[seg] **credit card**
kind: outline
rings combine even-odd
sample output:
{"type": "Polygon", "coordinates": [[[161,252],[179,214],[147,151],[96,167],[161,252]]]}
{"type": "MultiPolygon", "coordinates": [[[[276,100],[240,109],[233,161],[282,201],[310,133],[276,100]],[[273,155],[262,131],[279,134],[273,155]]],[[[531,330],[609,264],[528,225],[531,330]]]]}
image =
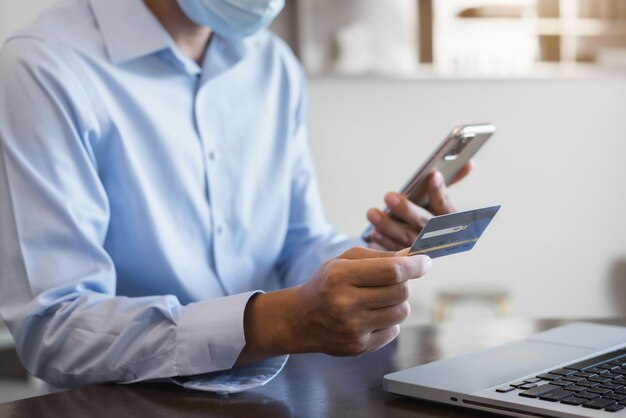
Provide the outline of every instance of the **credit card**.
{"type": "Polygon", "coordinates": [[[431,218],[424,227],[409,251],[408,256],[421,254],[428,255],[431,259],[467,251],[472,249],[500,208],[500,206],[494,206],[485,208],[443,215],[431,218]]]}

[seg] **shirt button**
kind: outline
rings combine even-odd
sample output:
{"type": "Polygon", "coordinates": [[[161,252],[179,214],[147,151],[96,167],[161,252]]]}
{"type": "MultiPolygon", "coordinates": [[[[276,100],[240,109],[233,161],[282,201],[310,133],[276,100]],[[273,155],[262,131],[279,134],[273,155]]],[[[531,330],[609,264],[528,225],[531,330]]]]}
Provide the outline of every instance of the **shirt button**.
{"type": "Polygon", "coordinates": [[[224,229],[221,225],[217,227],[216,231],[218,235],[221,235],[224,231],[224,229]]]}
{"type": "Polygon", "coordinates": [[[213,161],[217,159],[217,153],[214,151],[210,151],[208,154],[208,156],[209,160],[213,161]]]}

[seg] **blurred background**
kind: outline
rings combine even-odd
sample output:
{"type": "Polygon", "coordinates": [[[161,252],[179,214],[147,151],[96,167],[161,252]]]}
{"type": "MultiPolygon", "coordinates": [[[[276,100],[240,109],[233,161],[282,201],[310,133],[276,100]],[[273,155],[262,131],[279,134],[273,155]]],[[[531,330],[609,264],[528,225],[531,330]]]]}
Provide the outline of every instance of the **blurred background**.
{"type": "MultiPolygon", "coordinates": [[[[626,316],[626,191],[623,183],[626,172],[626,0],[287,0],[288,6],[272,28],[290,44],[310,75],[309,137],[317,159],[320,185],[328,216],[341,230],[359,235],[366,225],[365,211],[372,206],[381,206],[384,193],[399,188],[455,124],[493,122],[498,132],[476,158],[476,172],[450,191],[460,210],[501,203],[501,211],[473,251],[436,260],[431,274],[413,284],[411,323],[480,320],[493,317],[572,318],[626,316]]],[[[55,0],[0,0],[0,41],[31,20],[55,0]]],[[[0,365],[0,402],[26,396],[39,390],[38,383],[14,370],[15,361],[0,365]]],[[[0,350],[10,350],[11,338],[0,330],[0,350]]]]}

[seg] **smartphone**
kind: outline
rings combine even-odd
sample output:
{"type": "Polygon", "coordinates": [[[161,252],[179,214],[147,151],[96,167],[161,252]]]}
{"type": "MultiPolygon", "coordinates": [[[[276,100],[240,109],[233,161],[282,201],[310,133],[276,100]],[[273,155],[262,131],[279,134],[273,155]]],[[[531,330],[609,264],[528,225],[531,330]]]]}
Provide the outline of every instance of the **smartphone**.
{"type": "MultiPolygon", "coordinates": [[[[495,132],[495,126],[491,124],[474,124],[470,125],[461,125],[454,128],[441,144],[398,192],[408,197],[413,202],[420,206],[425,207],[429,206],[429,199],[426,182],[429,175],[436,171],[440,171],[443,175],[446,184],[450,183],[460,171],[495,132]]],[[[362,237],[365,241],[369,242],[375,226],[371,225],[363,232],[362,237]]]]}

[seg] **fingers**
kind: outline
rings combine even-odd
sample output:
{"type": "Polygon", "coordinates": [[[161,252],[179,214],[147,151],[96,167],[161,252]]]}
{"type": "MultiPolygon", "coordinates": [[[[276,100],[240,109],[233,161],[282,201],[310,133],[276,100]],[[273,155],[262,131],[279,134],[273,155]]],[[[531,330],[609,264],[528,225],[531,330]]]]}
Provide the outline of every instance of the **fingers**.
{"type": "Polygon", "coordinates": [[[398,251],[388,251],[363,247],[353,247],[342,254],[336,258],[340,259],[351,260],[355,260],[371,258],[379,258],[402,257],[408,255],[408,249],[405,247],[400,248],[398,251]]]}
{"type": "Polygon", "coordinates": [[[403,257],[408,255],[410,250],[410,248],[406,247],[408,248],[405,248],[396,252],[396,255],[399,257],[403,257]]]}
{"type": "Polygon", "coordinates": [[[375,287],[358,287],[354,289],[352,296],[355,305],[357,309],[376,309],[392,307],[403,303],[409,300],[411,291],[410,288],[409,283],[407,281],[394,285],[375,287]]]}
{"type": "Polygon", "coordinates": [[[432,263],[431,258],[421,255],[410,257],[397,257],[375,258],[352,260],[334,260],[327,265],[329,275],[342,282],[347,282],[354,286],[362,287],[383,286],[398,284],[411,279],[422,277],[430,270],[432,263]]]}
{"type": "MultiPolygon", "coordinates": [[[[386,249],[386,248],[379,244],[372,238],[368,244],[368,248],[369,248],[380,251],[385,251],[386,249]]],[[[389,250],[395,250],[395,248],[389,248],[389,250]]]]}
{"type": "Polygon", "coordinates": [[[410,316],[411,310],[409,302],[403,302],[403,303],[389,307],[369,311],[366,317],[367,322],[366,323],[369,330],[373,332],[398,325],[405,321],[410,316]]]}
{"type": "MultiPolygon", "coordinates": [[[[456,208],[449,198],[448,196],[447,189],[443,176],[440,172],[434,172],[428,180],[428,189],[430,202],[429,209],[433,214],[438,215],[456,212],[456,208]]],[[[457,174],[450,183],[451,185],[460,181],[468,175],[473,170],[474,164],[473,160],[470,160],[457,174]]]]}
{"type": "Polygon", "coordinates": [[[342,345],[340,350],[334,350],[328,353],[332,355],[349,356],[359,356],[369,352],[373,352],[378,350],[394,340],[400,333],[400,325],[394,325],[387,328],[375,331],[365,334],[360,338],[353,342],[347,342],[342,345]]]}
{"type": "Polygon", "coordinates": [[[408,302],[410,295],[408,280],[423,276],[431,267],[432,262],[429,257],[422,255],[407,257],[407,249],[396,253],[380,251],[360,247],[349,250],[340,258],[328,261],[310,281],[296,288],[296,294],[301,295],[305,305],[310,302],[298,326],[307,330],[304,335],[311,339],[306,344],[308,350],[316,350],[336,355],[358,355],[379,349],[398,335],[397,325],[405,321],[410,314],[410,306],[408,302]]]}
{"type": "Polygon", "coordinates": [[[370,334],[369,349],[370,352],[377,351],[391,342],[399,335],[400,331],[400,325],[395,325],[385,329],[375,331],[370,334]]]}
{"type": "Polygon", "coordinates": [[[419,232],[432,216],[428,211],[418,206],[411,202],[404,196],[397,193],[388,193],[385,198],[386,203],[389,208],[390,212],[386,213],[377,209],[370,209],[367,214],[368,220],[375,226],[375,230],[372,236],[373,241],[385,248],[396,251],[402,248],[410,247],[416,238],[419,232]]]}
{"type": "Polygon", "coordinates": [[[415,228],[420,229],[425,225],[432,216],[428,211],[412,202],[405,196],[398,193],[392,192],[386,194],[384,200],[392,215],[405,223],[415,228]]]}
{"type": "MultiPolygon", "coordinates": [[[[380,233],[375,231],[371,236],[372,240],[372,244],[375,244],[381,248],[392,251],[399,251],[403,248],[409,247],[410,245],[403,242],[399,242],[395,240],[383,235],[380,233]]],[[[411,231],[407,231],[406,236],[407,234],[407,242],[410,235],[414,233],[411,231]]]]}
{"type": "MultiPolygon", "coordinates": [[[[447,188],[443,175],[439,172],[435,172],[427,180],[427,187],[430,203],[427,210],[413,203],[404,195],[397,193],[388,193],[385,197],[385,202],[389,210],[389,214],[374,208],[367,211],[367,219],[376,228],[371,237],[376,246],[395,251],[411,246],[419,233],[432,216],[457,212],[456,208],[448,196],[447,188]]],[[[475,164],[471,159],[457,174],[450,184],[452,184],[461,180],[471,172],[475,164]]]]}
{"type": "Polygon", "coordinates": [[[456,212],[456,208],[455,207],[449,198],[443,175],[439,172],[434,172],[428,180],[428,191],[430,202],[429,209],[433,214],[438,215],[456,212]]]}
{"type": "Polygon", "coordinates": [[[450,185],[454,184],[460,181],[473,171],[475,164],[473,160],[470,160],[457,174],[452,180],[449,184],[450,185]]]}

